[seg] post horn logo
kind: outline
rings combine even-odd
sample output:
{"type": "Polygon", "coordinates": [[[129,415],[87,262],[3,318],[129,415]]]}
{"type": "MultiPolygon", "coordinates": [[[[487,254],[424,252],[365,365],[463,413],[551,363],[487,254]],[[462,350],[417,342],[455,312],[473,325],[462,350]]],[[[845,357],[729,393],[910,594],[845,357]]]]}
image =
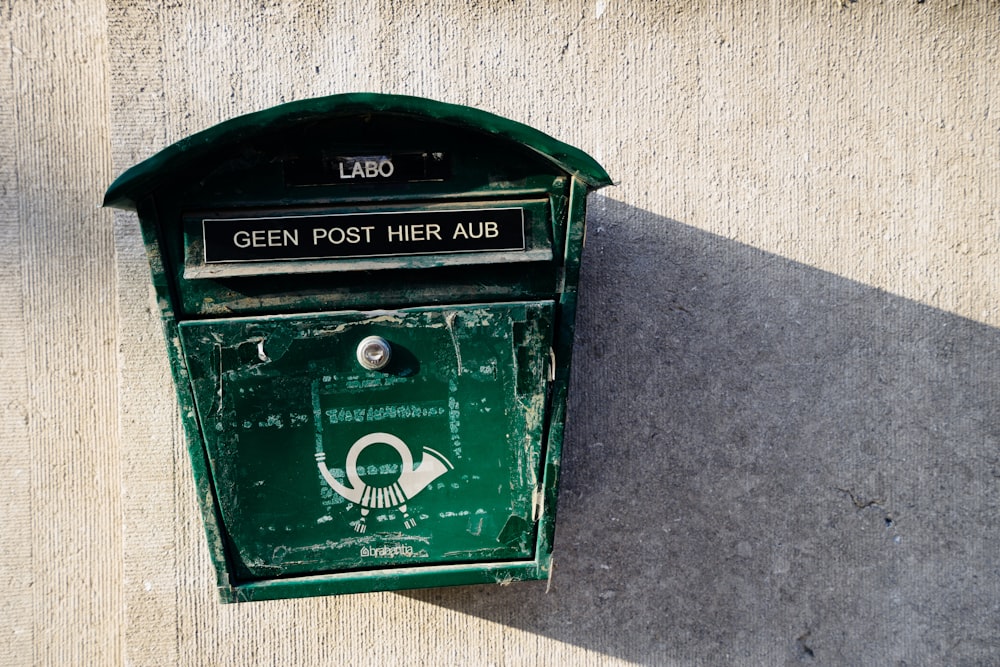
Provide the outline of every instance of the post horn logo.
{"type": "Polygon", "coordinates": [[[408,514],[407,502],[423,490],[436,479],[454,467],[441,453],[426,447],[422,448],[423,456],[420,465],[414,468],[412,451],[399,437],[386,433],[380,432],[366,435],[357,440],[349,450],[345,464],[347,485],[340,483],[331,473],[325,463],[326,454],[322,451],[316,454],[317,464],[322,476],[334,491],[349,501],[361,507],[361,517],[351,524],[358,533],[366,532],[366,519],[371,510],[386,510],[397,508],[403,513],[404,526],[408,529],[416,525],[416,519],[408,514]],[[387,444],[397,451],[402,461],[398,478],[388,486],[371,486],[361,479],[357,469],[357,460],[362,451],[375,444],[387,444]]]}

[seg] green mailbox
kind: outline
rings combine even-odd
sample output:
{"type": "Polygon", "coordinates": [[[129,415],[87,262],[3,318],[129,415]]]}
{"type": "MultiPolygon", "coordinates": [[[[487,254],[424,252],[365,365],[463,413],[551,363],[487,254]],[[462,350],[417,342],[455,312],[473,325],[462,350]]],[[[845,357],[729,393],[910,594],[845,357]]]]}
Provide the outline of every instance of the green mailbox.
{"type": "Polygon", "coordinates": [[[347,94],[290,103],[225,122],[180,141],[125,172],[106,192],[105,205],[137,211],[147,250],[208,540],[223,602],[545,578],[549,576],[587,192],[611,183],[605,171],[589,156],[529,127],[479,110],[410,97],[373,94],[347,94]]]}

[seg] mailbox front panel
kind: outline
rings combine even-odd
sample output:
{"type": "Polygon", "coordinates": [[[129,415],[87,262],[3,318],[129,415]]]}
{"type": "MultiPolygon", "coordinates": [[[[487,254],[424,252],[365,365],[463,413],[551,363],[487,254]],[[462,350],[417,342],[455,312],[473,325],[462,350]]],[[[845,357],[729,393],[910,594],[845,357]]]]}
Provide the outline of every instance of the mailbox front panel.
{"type": "Polygon", "coordinates": [[[327,313],[182,322],[180,329],[233,574],[240,581],[381,568],[534,559],[554,308],[550,301],[403,309],[396,311],[327,313]],[[382,337],[391,347],[390,363],[381,370],[366,370],[357,359],[358,343],[371,336],[382,337]]]}

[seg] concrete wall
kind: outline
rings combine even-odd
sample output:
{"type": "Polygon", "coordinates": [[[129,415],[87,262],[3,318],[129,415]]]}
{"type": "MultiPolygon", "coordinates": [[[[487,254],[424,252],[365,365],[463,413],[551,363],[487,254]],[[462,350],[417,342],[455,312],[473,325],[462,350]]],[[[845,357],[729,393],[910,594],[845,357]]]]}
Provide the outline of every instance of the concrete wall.
{"type": "Polygon", "coordinates": [[[1000,306],[1000,80],[1000,4],[943,0],[762,2],[393,2],[72,0],[37,2],[0,2],[0,414],[4,540],[0,540],[0,663],[17,665],[538,664],[987,664],[1000,655],[1000,306]],[[97,209],[105,186],[125,168],[171,142],[235,115],[303,97],[349,91],[406,93],[472,105],[533,125],[596,156],[620,184],[593,197],[553,582],[477,587],[228,606],[218,606],[134,216],[97,209]]]}

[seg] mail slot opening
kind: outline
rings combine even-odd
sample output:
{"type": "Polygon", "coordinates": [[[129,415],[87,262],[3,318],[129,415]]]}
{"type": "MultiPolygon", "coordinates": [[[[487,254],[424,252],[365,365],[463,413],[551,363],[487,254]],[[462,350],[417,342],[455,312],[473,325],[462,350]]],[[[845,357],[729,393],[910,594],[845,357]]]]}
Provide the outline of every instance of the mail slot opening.
{"type": "Polygon", "coordinates": [[[510,200],[493,204],[428,202],[395,206],[341,207],[271,210],[248,210],[191,212],[184,215],[185,279],[262,274],[336,272],[412,267],[414,257],[426,268],[450,265],[552,261],[552,217],[547,200],[510,200]]]}

